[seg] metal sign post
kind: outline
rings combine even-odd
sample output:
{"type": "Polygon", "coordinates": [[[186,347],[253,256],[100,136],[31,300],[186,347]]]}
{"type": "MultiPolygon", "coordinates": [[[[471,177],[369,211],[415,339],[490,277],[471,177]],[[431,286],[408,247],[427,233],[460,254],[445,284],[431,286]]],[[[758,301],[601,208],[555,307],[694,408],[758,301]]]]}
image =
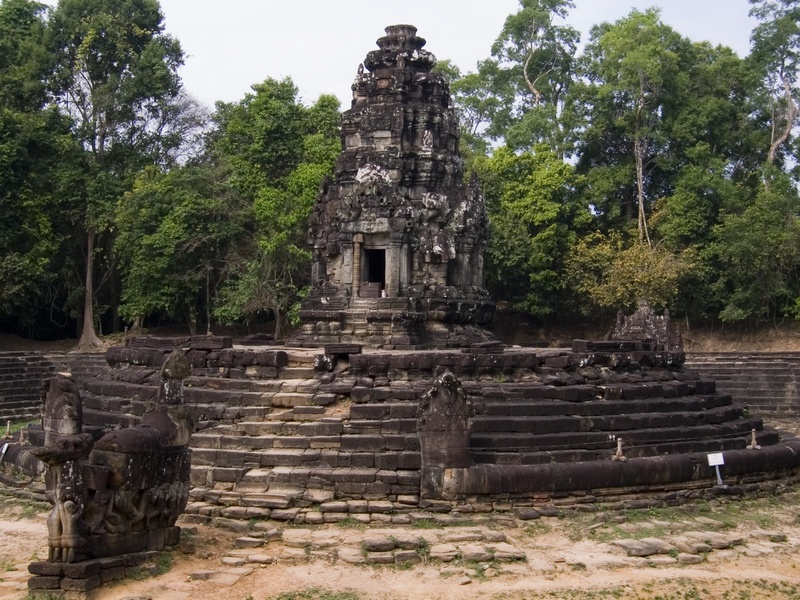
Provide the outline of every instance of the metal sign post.
{"type": "Polygon", "coordinates": [[[717,485],[722,486],[724,485],[719,469],[720,465],[724,465],[724,458],[723,453],[710,453],[707,455],[708,461],[709,466],[714,466],[716,471],[717,479],[717,485]]]}

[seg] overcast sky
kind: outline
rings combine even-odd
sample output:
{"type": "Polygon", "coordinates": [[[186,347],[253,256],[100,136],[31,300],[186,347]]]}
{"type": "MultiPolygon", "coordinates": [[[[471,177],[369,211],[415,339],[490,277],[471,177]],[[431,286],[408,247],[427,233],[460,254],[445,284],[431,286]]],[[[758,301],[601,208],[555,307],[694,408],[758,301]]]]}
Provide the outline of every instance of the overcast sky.
{"type": "MultiPolygon", "coordinates": [[[[181,73],[188,92],[211,108],[216,100],[237,101],[255,84],[268,77],[279,78],[290,76],[298,87],[304,102],[311,103],[322,93],[336,94],[345,109],[350,107],[350,87],[358,66],[387,25],[405,23],[416,25],[419,34],[427,40],[426,48],[440,59],[449,58],[464,72],[475,69],[476,61],[489,57],[491,44],[499,33],[506,17],[519,9],[516,0],[227,0],[161,0],[167,30],[179,39],[187,56],[181,73]]],[[[577,0],[567,22],[580,31],[585,41],[592,25],[605,21],[614,21],[628,14],[632,8],[643,10],[652,6],[661,6],[663,21],[694,41],[706,40],[730,46],[742,56],[748,53],[750,32],[755,22],[748,17],[748,0],[577,0]]]]}

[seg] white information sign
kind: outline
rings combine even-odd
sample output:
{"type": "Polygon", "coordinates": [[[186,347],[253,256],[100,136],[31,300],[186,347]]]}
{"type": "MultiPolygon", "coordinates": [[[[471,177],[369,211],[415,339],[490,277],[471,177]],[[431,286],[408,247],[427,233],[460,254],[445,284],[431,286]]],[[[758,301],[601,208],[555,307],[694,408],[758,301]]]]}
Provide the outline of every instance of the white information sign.
{"type": "Polygon", "coordinates": [[[724,465],[724,458],[722,453],[710,453],[707,455],[708,461],[708,466],[715,466],[724,465]]]}

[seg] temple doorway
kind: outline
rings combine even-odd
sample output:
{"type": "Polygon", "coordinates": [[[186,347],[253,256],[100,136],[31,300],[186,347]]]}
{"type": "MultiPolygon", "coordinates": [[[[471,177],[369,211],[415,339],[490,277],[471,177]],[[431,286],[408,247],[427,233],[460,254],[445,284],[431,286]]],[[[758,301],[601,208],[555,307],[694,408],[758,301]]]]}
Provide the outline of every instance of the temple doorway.
{"type": "Polygon", "coordinates": [[[386,249],[381,249],[365,248],[363,251],[362,274],[362,281],[360,295],[362,297],[378,298],[382,296],[382,292],[386,287],[386,249]]]}

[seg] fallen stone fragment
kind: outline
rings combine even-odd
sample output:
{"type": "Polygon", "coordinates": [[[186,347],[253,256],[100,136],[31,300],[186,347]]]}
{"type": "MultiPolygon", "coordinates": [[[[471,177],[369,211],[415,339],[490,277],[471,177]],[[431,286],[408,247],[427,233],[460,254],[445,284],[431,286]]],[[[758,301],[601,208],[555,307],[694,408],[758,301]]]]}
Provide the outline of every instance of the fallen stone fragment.
{"type": "Polygon", "coordinates": [[[282,540],[285,545],[292,548],[304,548],[311,545],[312,541],[312,531],[308,529],[287,529],[283,531],[282,540]]]}
{"type": "Polygon", "coordinates": [[[485,562],[491,561],[493,557],[483,546],[466,544],[468,545],[461,545],[459,548],[462,559],[466,561],[485,562]]]}
{"type": "Polygon", "coordinates": [[[261,546],[264,544],[264,540],[259,538],[249,537],[240,537],[235,540],[234,545],[235,548],[253,548],[261,546]]]}
{"type": "Polygon", "coordinates": [[[678,554],[677,559],[678,563],[683,564],[698,564],[704,562],[704,557],[694,554],[682,552],[678,554]]]}
{"type": "Polygon", "coordinates": [[[366,559],[367,564],[394,564],[395,561],[393,552],[367,552],[366,559]]]}
{"type": "Polygon", "coordinates": [[[469,577],[465,576],[458,580],[458,584],[461,585],[467,585],[472,583],[472,581],[469,577]]]}
{"type": "Polygon", "coordinates": [[[458,549],[453,544],[436,544],[431,547],[430,554],[431,559],[438,560],[445,562],[452,562],[458,554],[458,549]]]}
{"type": "Polygon", "coordinates": [[[248,563],[263,564],[269,564],[273,563],[277,560],[274,556],[262,554],[251,554],[253,555],[248,555],[246,559],[248,563]]]}
{"type": "Polygon", "coordinates": [[[787,541],[787,534],[779,532],[760,529],[757,529],[750,532],[748,534],[757,539],[761,539],[776,543],[782,543],[787,541]]]}
{"type": "Polygon", "coordinates": [[[244,566],[246,563],[246,559],[239,557],[227,556],[222,558],[222,563],[227,566],[238,567],[244,566]]]}
{"type": "Polygon", "coordinates": [[[402,550],[394,553],[394,560],[395,564],[399,566],[407,564],[417,564],[422,562],[422,557],[416,551],[410,550],[402,550]]]}
{"type": "Polygon", "coordinates": [[[658,549],[650,545],[634,539],[614,540],[612,543],[626,551],[629,556],[640,557],[647,557],[653,555],[658,554],[658,549]]]}
{"type": "Polygon", "coordinates": [[[362,543],[364,549],[368,552],[387,552],[395,549],[395,541],[387,537],[385,538],[371,538],[365,539],[362,543]]]}
{"type": "Polygon", "coordinates": [[[337,555],[339,560],[349,564],[362,564],[366,563],[366,558],[360,550],[349,548],[339,548],[337,555]]]}

